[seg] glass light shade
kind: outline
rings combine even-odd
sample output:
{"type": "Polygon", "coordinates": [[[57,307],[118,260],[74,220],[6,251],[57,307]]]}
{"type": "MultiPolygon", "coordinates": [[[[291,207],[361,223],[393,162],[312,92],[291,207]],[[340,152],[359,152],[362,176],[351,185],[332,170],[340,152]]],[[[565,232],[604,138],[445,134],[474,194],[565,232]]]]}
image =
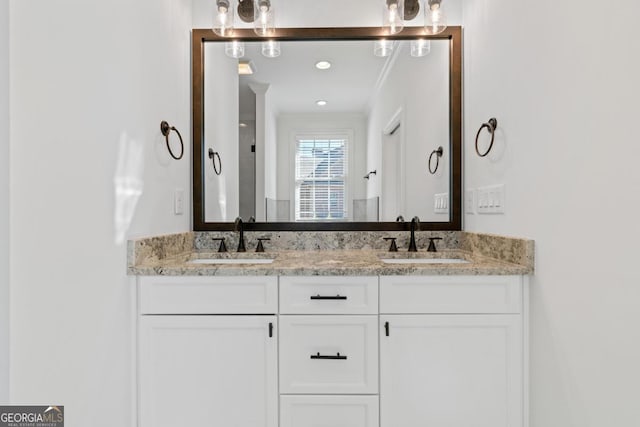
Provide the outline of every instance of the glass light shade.
{"type": "Polygon", "coordinates": [[[392,53],[393,49],[393,41],[387,40],[378,40],[380,41],[375,41],[374,46],[374,55],[378,57],[387,57],[392,53]]]}
{"type": "Polygon", "coordinates": [[[385,0],[385,5],[383,15],[383,26],[389,35],[395,34],[401,31],[404,27],[404,0],[385,0]]]}
{"type": "Polygon", "coordinates": [[[447,27],[447,20],[444,11],[440,2],[434,2],[425,6],[425,32],[430,35],[442,33],[447,27]]]}
{"type": "Polygon", "coordinates": [[[240,42],[235,40],[234,41],[225,43],[225,54],[232,58],[241,58],[244,56],[245,48],[244,42],[240,42]]]}
{"type": "Polygon", "coordinates": [[[275,32],[275,20],[274,11],[272,6],[270,0],[255,0],[254,11],[254,30],[257,35],[264,37],[274,36],[275,32]]]}
{"type": "Polygon", "coordinates": [[[410,53],[412,57],[423,57],[430,53],[431,43],[429,40],[418,39],[420,40],[415,40],[411,41],[411,46],[410,53]]]}
{"type": "Polygon", "coordinates": [[[218,36],[226,37],[233,35],[234,15],[233,7],[230,7],[229,2],[224,0],[220,1],[218,0],[216,3],[216,9],[214,13],[213,25],[212,29],[218,36]]]}
{"type": "Polygon", "coordinates": [[[280,42],[269,40],[271,41],[262,42],[262,55],[269,58],[274,58],[280,56],[281,52],[280,42]]]}

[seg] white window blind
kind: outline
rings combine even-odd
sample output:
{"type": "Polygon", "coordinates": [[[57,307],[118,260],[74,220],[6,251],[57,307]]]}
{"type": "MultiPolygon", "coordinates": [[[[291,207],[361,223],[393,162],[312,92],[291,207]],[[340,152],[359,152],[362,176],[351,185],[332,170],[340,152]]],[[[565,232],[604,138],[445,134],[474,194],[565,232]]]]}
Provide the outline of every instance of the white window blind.
{"type": "Polygon", "coordinates": [[[347,152],[348,137],[344,136],[324,137],[304,137],[298,136],[296,140],[295,161],[295,220],[300,221],[343,220],[347,218],[346,202],[347,176],[348,169],[347,152]]]}

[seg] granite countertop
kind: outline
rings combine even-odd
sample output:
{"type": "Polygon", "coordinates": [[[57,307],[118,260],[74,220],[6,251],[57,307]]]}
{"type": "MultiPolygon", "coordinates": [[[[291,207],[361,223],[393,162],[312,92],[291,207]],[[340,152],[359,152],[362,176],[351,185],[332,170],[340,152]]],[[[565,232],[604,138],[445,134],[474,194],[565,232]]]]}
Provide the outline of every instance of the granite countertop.
{"type": "MultiPolygon", "coordinates": [[[[365,247],[361,249],[350,248],[348,244],[338,248],[282,250],[276,247],[263,253],[249,252],[240,253],[234,252],[219,253],[206,245],[192,244],[203,236],[186,236],[192,232],[179,235],[166,236],[159,241],[148,240],[132,242],[128,270],[129,274],[147,276],[163,275],[170,276],[275,276],[299,276],[414,275],[517,275],[533,273],[533,241],[518,240],[525,245],[501,241],[491,243],[496,256],[489,256],[474,248],[474,244],[464,241],[467,237],[458,235],[445,237],[453,248],[440,250],[434,253],[422,249],[417,252],[407,252],[405,248],[394,252],[387,252],[381,248],[365,247]],[[466,260],[466,263],[413,263],[391,264],[383,262],[381,258],[441,258],[466,260]],[[193,263],[198,259],[221,259],[247,259],[247,263],[233,264],[219,264],[203,262],[193,263]],[[258,258],[274,259],[271,263],[256,263],[251,260],[258,258]],[[528,253],[516,253],[520,250],[528,253]]],[[[488,244],[484,235],[479,237],[483,247],[488,244]]],[[[204,240],[211,240],[211,235],[204,240]]],[[[497,239],[505,239],[496,235],[497,239]]]]}

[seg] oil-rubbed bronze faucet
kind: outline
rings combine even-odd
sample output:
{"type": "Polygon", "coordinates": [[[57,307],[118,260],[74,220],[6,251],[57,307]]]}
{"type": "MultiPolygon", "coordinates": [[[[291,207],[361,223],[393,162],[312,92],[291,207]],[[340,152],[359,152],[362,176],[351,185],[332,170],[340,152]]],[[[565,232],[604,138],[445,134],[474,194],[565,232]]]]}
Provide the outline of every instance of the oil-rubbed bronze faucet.
{"type": "Polygon", "coordinates": [[[246,252],[244,237],[244,233],[243,222],[241,217],[237,217],[235,221],[235,231],[240,233],[239,234],[239,241],[238,245],[237,252],[246,252]]]}
{"type": "Polygon", "coordinates": [[[419,216],[412,217],[410,229],[411,234],[410,237],[410,241],[408,251],[411,252],[417,252],[417,248],[415,238],[415,231],[420,229],[420,221],[418,217],[419,216]]]}

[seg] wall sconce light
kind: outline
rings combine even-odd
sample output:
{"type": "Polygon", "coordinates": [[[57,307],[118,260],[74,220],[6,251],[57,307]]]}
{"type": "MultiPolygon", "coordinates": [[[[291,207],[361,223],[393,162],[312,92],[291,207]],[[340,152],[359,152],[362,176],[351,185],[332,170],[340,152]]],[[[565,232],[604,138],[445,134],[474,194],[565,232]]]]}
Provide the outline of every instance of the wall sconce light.
{"type": "Polygon", "coordinates": [[[446,29],[447,25],[446,16],[442,7],[442,0],[426,0],[425,15],[425,29],[426,33],[431,35],[441,33],[446,29]]]}
{"type": "MultiPolygon", "coordinates": [[[[384,0],[385,4],[383,18],[383,26],[389,35],[395,34],[403,30],[404,25],[404,21],[409,21],[413,19],[418,15],[420,8],[420,0],[384,0]]],[[[447,26],[446,17],[442,5],[442,0],[425,0],[425,17],[424,24],[426,34],[433,35],[443,32],[447,26]]]]}
{"type": "Polygon", "coordinates": [[[236,40],[229,42],[225,43],[225,54],[229,57],[237,59],[244,57],[245,47],[244,42],[240,42],[236,40]]]}
{"type": "Polygon", "coordinates": [[[429,40],[420,39],[416,40],[412,40],[410,47],[410,53],[412,57],[421,57],[425,56],[430,53],[431,42],[429,40]]]}
{"type": "Polygon", "coordinates": [[[393,41],[389,40],[379,40],[374,42],[374,55],[378,57],[387,57],[392,53],[393,49],[393,41]]]}
{"type": "Polygon", "coordinates": [[[388,34],[391,35],[395,34],[401,31],[404,27],[404,0],[385,0],[385,4],[383,16],[383,25],[386,29],[388,34]]]}
{"type": "Polygon", "coordinates": [[[270,40],[262,43],[262,55],[269,58],[274,58],[280,56],[281,50],[280,46],[280,42],[270,40]]]}
{"type": "Polygon", "coordinates": [[[233,33],[234,15],[233,10],[230,6],[230,0],[216,0],[216,10],[214,14],[213,28],[212,28],[215,33],[220,36],[225,37],[231,36],[233,33]]]}
{"type": "MultiPolygon", "coordinates": [[[[238,15],[243,22],[254,24],[254,31],[260,36],[266,37],[275,35],[275,26],[274,11],[270,0],[238,0],[238,5],[237,7],[238,15]]],[[[216,6],[216,10],[214,14],[213,31],[217,34],[224,37],[228,37],[233,35],[234,21],[233,7],[231,5],[232,0],[215,0],[216,6]]]]}

